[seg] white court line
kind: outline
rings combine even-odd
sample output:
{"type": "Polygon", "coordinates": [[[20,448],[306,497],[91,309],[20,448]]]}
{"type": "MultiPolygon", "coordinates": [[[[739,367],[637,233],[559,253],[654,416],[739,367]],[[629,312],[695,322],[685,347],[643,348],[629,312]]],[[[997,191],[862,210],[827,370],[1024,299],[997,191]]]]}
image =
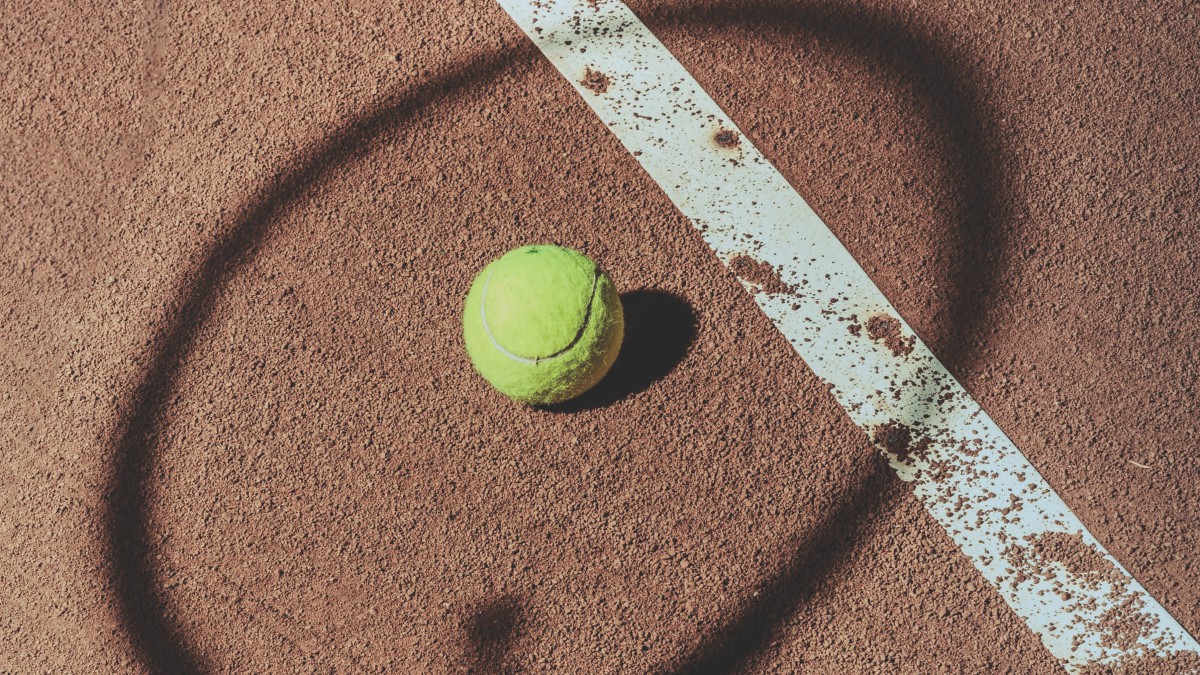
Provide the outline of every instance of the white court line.
{"type": "Polygon", "coordinates": [[[903,321],[850,254],[784,178],[743,136],[730,148],[717,144],[715,134],[738,128],[634,14],[618,0],[499,0],[500,4],[565,77],[749,289],[761,307],[813,371],[832,386],[832,392],[851,419],[875,438],[904,446],[906,431],[912,435],[911,452],[888,453],[892,466],[983,575],[1069,672],[1091,663],[1114,664],[1129,658],[1200,652],[1200,646],[1093,537],[1022,454],[903,321]],[[890,346],[871,338],[864,324],[875,316],[901,331],[890,346]],[[774,281],[762,275],[764,262],[779,275],[774,281]],[[588,69],[599,74],[583,86],[588,69]]]}

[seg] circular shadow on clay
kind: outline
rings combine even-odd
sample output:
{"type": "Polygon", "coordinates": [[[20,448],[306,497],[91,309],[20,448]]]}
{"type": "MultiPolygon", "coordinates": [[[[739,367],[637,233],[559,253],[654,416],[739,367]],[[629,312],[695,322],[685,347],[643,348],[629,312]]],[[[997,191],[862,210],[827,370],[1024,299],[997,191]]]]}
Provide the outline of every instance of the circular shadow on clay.
{"type": "MultiPolygon", "coordinates": [[[[455,99],[470,87],[491,81],[516,65],[531,63],[541,56],[527,42],[521,46],[484,53],[398,95],[299,154],[289,169],[268,180],[239,212],[225,236],[214,244],[179,296],[173,321],[155,336],[141,380],[129,396],[128,413],[113,433],[111,444],[114,459],[103,511],[102,547],[119,618],[146,668],[152,672],[183,673],[206,671],[207,661],[181,628],[178,617],[169,609],[164,585],[154,565],[156,540],[149,533],[148,485],[156,470],[155,436],[167,402],[173,400],[176,377],[231,276],[255,256],[280,214],[301,198],[331,170],[370,153],[378,135],[398,131],[432,105],[455,99]]],[[[951,275],[959,288],[984,288],[993,278],[999,236],[990,233],[1004,209],[993,193],[995,173],[979,159],[997,154],[982,141],[972,109],[978,99],[973,80],[952,68],[944,46],[906,33],[903,22],[849,10],[802,7],[768,3],[660,9],[661,17],[715,26],[768,26],[820,35],[850,53],[893,67],[902,77],[917,73],[919,92],[948,125],[942,129],[960,160],[950,173],[959,177],[971,211],[994,215],[975,219],[963,213],[957,238],[961,254],[951,275]]],[[[630,338],[606,384],[575,402],[578,408],[598,407],[642,391],[668,374],[686,354],[695,334],[695,314],[684,300],[656,291],[636,291],[625,296],[630,338]]],[[[681,657],[684,672],[723,672],[737,669],[765,647],[778,625],[804,602],[807,594],[786,592],[771,607],[754,603],[706,632],[692,652],[681,657]]],[[[811,565],[802,547],[771,586],[779,591],[797,587],[804,577],[820,576],[827,564],[811,565]]],[[[975,290],[951,298],[956,329],[968,333],[987,309],[975,290]]],[[[823,560],[831,556],[825,532],[839,529],[850,516],[837,511],[815,536],[823,560]]],[[[879,494],[878,486],[868,480],[860,491],[879,494]]]]}

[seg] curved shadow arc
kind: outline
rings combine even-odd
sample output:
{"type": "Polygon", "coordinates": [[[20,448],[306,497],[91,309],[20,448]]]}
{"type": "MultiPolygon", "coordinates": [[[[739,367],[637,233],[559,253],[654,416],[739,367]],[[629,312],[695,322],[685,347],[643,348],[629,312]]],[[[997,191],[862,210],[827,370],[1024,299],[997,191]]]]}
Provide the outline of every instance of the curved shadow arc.
{"type": "Polygon", "coordinates": [[[271,226],[295,200],[334,169],[365,151],[368,140],[411,122],[417,113],[477,83],[490,79],[521,60],[531,60],[537,56],[531,47],[484,53],[392,98],[384,106],[346,126],[303,155],[290,169],[268,181],[235,220],[227,236],[212,247],[197,270],[186,281],[174,323],[156,337],[153,355],[131,399],[132,413],[114,433],[115,461],[111,481],[114,488],[108,497],[103,542],[111,569],[110,582],[131,641],[150,671],[168,673],[204,672],[207,662],[188,641],[170,613],[150,556],[149,517],[146,486],[155,462],[152,437],[164,410],[160,402],[170,400],[178,367],[192,350],[198,331],[211,314],[222,284],[251,257],[251,253],[271,232],[271,226]]]}
{"type": "MultiPolygon", "coordinates": [[[[147,368],[130,397],[130,414],[113,434],[114,462],[102,543],[110,564],[110,584],[132,644],[148,668],[157,672],[201,672],[207,664],[170,613],[151,556],[147,486],[156,461],[153,436],[173,391],[176,371],[192,350],[199,329],[211,315],[223,283],[253,256],[258,244],[272,234],[272,224],[311,186],[321,181],[330,169],[343,165],[367,149],[369,139],[400,128],[426,106],[456,97],[468,86],[488,81],[520,61],[541,58],[527,42],[522,47],[501,49],[477,56],[389,100],[384,106],[347,125],[299,157],[290,169],[268,181],[239,213],[225,238],[216,243],[185,282],[173,323],[158,333],[147,368]]],[[[739,669],[775,633],[775,627],[807,599],[811,580],[838,565],[843,556],[827,551],[845,540],[833,534],[863,512],[842,507],[806,538],[823,552],[815,561],[805,561],[806,545],[785,565],[783,574],[767,583],[782,593],[782,603],[750,605],[713,632],[692,653],[679,660],[685,672],[722,672],[739,669]]],[[[903,28],[881,17],[865,18],[849,10],[798,8],[767,2],[731,9],[715,4],[665,14],[714,25],[789,25],[837,39],[846,50],[889,63],[892,55],[880,41],[885,34],[903,34],[903,28]]],[[[960,152],[961,167],[969,167],[986,145],[975,130],[970,105],[953,101],[952,93],[963,86],[948,67],[927,56],[941,54],[934,46],[914,41],[902,47],[915,63],[932,67],[926,94],[931,101],[946,104],[949,115],[966,114],[966,118],[952,122],[946,131],[960,152]],[[952,84],[949,89],[935,83],[939,75],[952,84]]],[[[962,222],[976,209],[1005,213],[984,183],[997,176],[988,166],[966,172],[964,199],[969,206],[962,222]]],[[[956,287],[984,288],[994,282],[994,256],[986,265],[958,264],[956,287]]],[[[950,303],[954,318],[980,316],[987,308],[983,291],[962,293],[950,303]]],[[[996,235],[964,233],[959,248],[986,249],[993,257],[1004,242],[996,235]]],[[[872,477],[867,477],[851,495],[879,493],[872,477]]],[[[994,229],[999,214],[978,221],[984,230],[994,229]]],[[[957,365],[966,368],[966,345],[957,365]]]]}
{"type": "MultiPolygon", "coordinates": [[[[1002,225],[1010,219],[1009,198],[1004,192],[1003,167],[1006,155],[1002,146],[989,140],[984,130],[993,117],[978,113],[989,110],[978,82],[982,79],[968,67],[970,59],[929,35],[921,35],[901,19],[866,9],[790,3],[779,0],[751,0],[732,9],[722,0],[697,6],[686,15],[687,23],[722,28],[758,29],[762,35],[785,32],[803,32],[819,39],[818,51],[832,51],[859,60],[915,87],[918,102],[925,104],[923,112],[941,139],[949,143],[948,162],[939,168],[957,201],[947,221],[957,225],[953,240],[946,242],[953,265],[947,285],[951,290],[945,313],[947,323],[935,326],[934,334],[926,337],[934,353],[957,376],[969,372],[977,365],[978,352],[974,347],[980,336],[983,319],[995,304],[994,290],[1011,244],[1002,225]]],[[[648,16],[667,25],[682,18],[668,10],[657,10],[648,16]]]]}
{"type": "MultiPolygon", "coordinates": [[[[801,6],[771,0],[741,4],[733,11],[718,1],[696,9],[695,22],[720,27],[758,28],[765,32],[803,31],[820,39],[822,48],[831,48],[885,70],[897,79],[914,84],[927,116],[952,150],[942,170],[961,201],[950,221],[957,225],[950,285],[953,291],[946,308],[950,326],[943,326],[930,342],[933,350],[957,377],[973,369],[978,354],[973,348],[993,299],[987,291],[995,286],[1007,244],[1000,226],[1009,214],[998,167],[1001,150],[989,143],[982,133],[983,124],[976,111],[985,109],[973,76],[951,66],[955,54],[930,38],[917,36],[898,21],[866,10],[823,6],[801,6]]],[[[661,666],[659,672],[707,674],[743,672],[768,649],[787,621],[815,594],[819,581],[848,562],[846,547],[868,519],[899,493],[888,488],[896,479],[884,461],[878,461],[847,490],[840,507],[794,543],[794,552],[779,572],[763,582],[754,598],[750,598],[674,663],[661,666]]],[[[666,22],[673,18],[667,13],[658,14],[666,22]]]]}

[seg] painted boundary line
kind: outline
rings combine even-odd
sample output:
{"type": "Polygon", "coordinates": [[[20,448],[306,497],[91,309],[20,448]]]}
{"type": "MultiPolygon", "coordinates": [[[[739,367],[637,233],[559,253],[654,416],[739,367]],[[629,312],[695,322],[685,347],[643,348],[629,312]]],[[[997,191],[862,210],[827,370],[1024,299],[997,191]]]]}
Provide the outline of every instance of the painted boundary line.
{"type": "Polygon", "coordinates": [[[825,380],[851,419],[887,450],[891,465],[977,568],[1069,672],[1090,664],[1118,664],[1128,659],[1200,652],[1200,646],[1088,532],[1029,462],[911,330],[844,247],[778,171],[740,133],[735,125],[639,19],[620,0],[497,0],[570,83],[753,294],[762,309],[817,375],[825,380]]]}

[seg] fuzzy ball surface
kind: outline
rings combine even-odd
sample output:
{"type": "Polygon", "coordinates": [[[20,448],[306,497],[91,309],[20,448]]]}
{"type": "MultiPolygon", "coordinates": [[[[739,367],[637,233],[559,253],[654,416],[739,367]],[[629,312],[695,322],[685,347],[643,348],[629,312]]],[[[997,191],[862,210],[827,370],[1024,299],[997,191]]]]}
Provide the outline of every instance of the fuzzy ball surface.
{"type": "Polygon", "coordinates": [[[575,398],[598,383],[613,365],[623,340],[624,322],[620,297],[611,279],[590,259],[577,251],[554,245],[532,245],[513,249],[488,265],[473,281],[464,305],[464,342],[474,368],[496,389],[519,402],[546,406],[575,398]]]}

